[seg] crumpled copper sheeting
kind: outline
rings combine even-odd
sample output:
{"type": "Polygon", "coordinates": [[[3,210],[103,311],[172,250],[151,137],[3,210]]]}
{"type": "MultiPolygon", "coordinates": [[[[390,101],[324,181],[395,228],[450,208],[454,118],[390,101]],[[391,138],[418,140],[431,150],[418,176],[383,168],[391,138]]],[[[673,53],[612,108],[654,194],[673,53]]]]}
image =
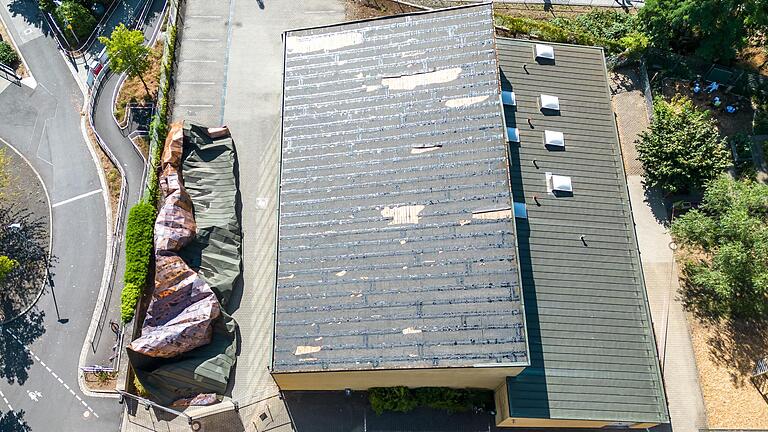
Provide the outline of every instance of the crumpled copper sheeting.
{"type": "Polygon", "coordinates": [[[171,358],[212,342],[213,321],[221,315],[221,307],[214,293],[208,284],[179,257],[176,253],[193,239],[196,232],[191,200],[184,187],[180,169],[183,147],[183,131],[181,122],[172,125],[166,141],[162,157],[162,171],[159,181],[164,200],[155,224],[156,271],[155,276],[155,289],[143,324],[142,335],[129,345],[129,349],[151,357],[171,358]]]}

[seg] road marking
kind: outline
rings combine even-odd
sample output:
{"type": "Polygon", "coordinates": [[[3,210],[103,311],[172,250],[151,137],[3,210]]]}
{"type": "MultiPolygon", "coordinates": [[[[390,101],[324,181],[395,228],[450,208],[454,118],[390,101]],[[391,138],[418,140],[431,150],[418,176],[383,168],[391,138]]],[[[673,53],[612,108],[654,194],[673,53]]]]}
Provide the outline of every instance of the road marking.
{"type": "Polygon", "coordinates": [[[80,199],[88,197],[102,192],[102,191],[101,187],[99,189],[82,194],[65,200],[52,205],[53,208],[66,204],[76,201],[80,199]]]}
{"type": "MultiPolygon", "coordinates": [[[[64,387],[94,415],[94,417],[99,418],[98,414],[78,395],[67,385],[63,381],[59,376],[52,371],[46,366],[46,370],[64,387]]],[[[26,351],[40,363],[43,363],[36,354],[31,350],[14,334],[6,329],[0,327],[0,333],[7,332],[16,342],[20,344],[25,351],[26,351]]],[[[6,403],[11,411],[14,411],[1,391],[0,390],[0,395],[6,403]]],[[[35,392],[41,396],[43,395],[38,393],[40,392],[35,392]]],[[[32,396],[30,393],[30,399],[32,396]]]]}

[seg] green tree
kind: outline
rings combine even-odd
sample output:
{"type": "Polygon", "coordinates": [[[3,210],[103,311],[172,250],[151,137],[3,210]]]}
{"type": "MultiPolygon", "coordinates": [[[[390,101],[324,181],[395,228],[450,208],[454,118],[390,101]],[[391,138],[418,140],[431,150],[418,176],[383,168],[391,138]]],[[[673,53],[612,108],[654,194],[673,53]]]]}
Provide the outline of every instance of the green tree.
{"type": "Polygon", "coordinates": [[[0,282],[2,282],[11,271],[15,270],[18,266],[18,262],[4,255],[0,255],[0,282]]]}
{"type": "Polygon", "coordinates": [[[41,11],[49,13],[53,13],[56,9],[56,5],[53,0],[39,0],[38,4],[41,11]]]}
{"type": "Polygon", "coordinates": [[[677,242],[687,246],[700,258],[687,260],[684,264],[683,273],[686,278],[686,285],[683,292],[686,305],[704,317],[719,317],[754,318],[768,315],[768,186],[749,180],[733,180],[729,175],[722,175],[708,184],[701,208],[688,212],[673,222],[671,232],[677,242]]]}
{"type": "Polygon", "coordinates": [[[107,54],[110,61],[110,66],[111,70],[117,73],[125,73],[131,78],[138,77],[141,81],[148,97],[151,97],[149,89],[143,77],[143,75],[147,70],[150,65],[149,60],[150,49],[144,45],[144,36],[142,32],[138,30],[130,30],[122,23],[115,28],[109,38],[103,37],[99,37],[100,42],[106,46],[107,54]]]}
{"type": "Polygon", "coordinates": [[[59,23],[63,25],[68,29],[74,32],[77,38],[86,38],[91,34],[97,23],[95,18],[85,6],[73,0],[65,0],[55,11],[55,15],[59,23]]]}
{"type": "Polygon", "coordinates": [[[637,144],[638,158],[642,163],[646,173],[646,180],[649,186],[658,187],[669,193],[682,193],[701,190],[706,182],[715,178],[730,164],[730,154],[723,139],[718,132],[715,122],[708,111],[697,109],[690,100],[680,97],[668,102],[658,97],[654,102],[654,117],[649,129],[640,134],[637,144]]]}
{"type": "Polygon", "coordinates": [[[643,8],[639,9],[638,16],[654,46],[665,49],[672,48],[681,51],[695,50],[697,54],[709,60],[721,60],[725,61],[733,59],[738,51],[743,48],[751,36],[765,33],[768,29],[768,0],[647,0],[643,8]]]}

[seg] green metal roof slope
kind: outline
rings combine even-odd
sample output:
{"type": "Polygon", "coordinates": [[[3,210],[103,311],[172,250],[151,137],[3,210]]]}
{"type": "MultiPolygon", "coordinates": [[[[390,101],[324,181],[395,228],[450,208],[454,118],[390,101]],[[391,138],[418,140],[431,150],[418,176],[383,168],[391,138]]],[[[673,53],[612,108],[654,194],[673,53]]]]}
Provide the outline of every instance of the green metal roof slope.
{"type": "Polygon", "coordinates": [[[534,59],[535,42],[499,38],[497,44],[503,91],[514,91],[517,107],[504,105],[506,126],[519,128],[520,143],[511,143],[511,182],[515,201],[527,203],[528,219],[517,219],[519,254],[532,365],[516,378],[508,378],[511,417],[665,423],[668,416],[633,224],[625,177],[610,99],[602,50],[598,48],[553,44],[555,61],[534,59]],[[573,193],[555,197],[547,188],[545,173],[571,177],[573,193]],[[540,108],[540,94],[559,97],[560,111],[544,113],[540,108]],[[564,150],[544,145],[545,130],[563,132],[564,150]]]}

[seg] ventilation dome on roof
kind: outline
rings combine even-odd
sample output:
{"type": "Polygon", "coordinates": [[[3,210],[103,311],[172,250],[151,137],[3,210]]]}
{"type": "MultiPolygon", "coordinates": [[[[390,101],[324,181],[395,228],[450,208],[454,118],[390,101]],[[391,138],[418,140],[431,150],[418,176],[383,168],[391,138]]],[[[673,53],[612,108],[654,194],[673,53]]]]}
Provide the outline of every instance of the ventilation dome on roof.
{"type": "Polygon", "coordinates": [[[554,110],[560,110],[559,97],[542,94],[540,96],[541,107],[545,109],[554,110]]]}
{"type": "Polygon", "coordinates": [[[554,49],[551,45],[541,44],[535,44],[535,52],[536,58],[543,58],[553,60],[555,59],[554,49]]]}

